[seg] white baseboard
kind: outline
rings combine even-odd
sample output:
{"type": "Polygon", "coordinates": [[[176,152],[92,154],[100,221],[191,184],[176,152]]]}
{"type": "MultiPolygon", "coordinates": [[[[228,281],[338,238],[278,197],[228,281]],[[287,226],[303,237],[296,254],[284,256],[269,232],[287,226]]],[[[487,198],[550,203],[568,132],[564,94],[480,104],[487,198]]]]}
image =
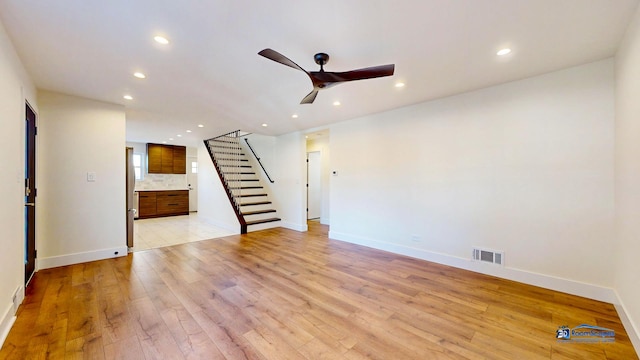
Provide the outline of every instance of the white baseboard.
{"type": "Polygon", "coordinates": [[[480,273],[520,282],[553,290],[615,304],[619,301],[613,289],[554,276],[530,272],[523,270],[472,261],[473,260],[439,253],[432,252],[422,249],[412,248],[404,245],[394,244],[333,231],[329,231],[329,238],[356,244],[403,255],[454,267],[480,273]]]}
{"type": "Polygon", "coordinates": [[[308,227],[306,223],[302,224],[298,224],[284,221],[281,221],[281,225],[282,227],[297,231],[303,232],[308,231],[308,227]]]}
{"type": "Polygon", "coordinates": [[[623,324],[626,332],[630,339],[635,349],[636,353],[640,354],[640,329],[633,321],[629,316],[625,306],[623,302],[619,296],[616,291],[617,302],[614,305],[623,324]]]}
{"type": "Polygon", "coordinates": [[[0,319],[0,347],[2,347],[7,336],[16,319],[14,308],[13,304],[10,304],[5,311],[0,319]]]}
{"type": "Polygon", "coordinates": [[[120,247],[80,253],[77,253],[59,256],[43,258],[39,258],[37,263],[38,265],[38,269],[44,269],[57,267],[105,259],[118,257],[127,255],[127,246],[120,247]]]}

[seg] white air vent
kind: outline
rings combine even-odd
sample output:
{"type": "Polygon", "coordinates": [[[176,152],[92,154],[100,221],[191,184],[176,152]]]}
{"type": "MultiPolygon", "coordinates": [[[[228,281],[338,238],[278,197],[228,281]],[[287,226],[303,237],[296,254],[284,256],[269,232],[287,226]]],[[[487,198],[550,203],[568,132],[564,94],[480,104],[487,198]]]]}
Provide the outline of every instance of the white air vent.
{"type": "Polygon", "coordinates": [[[503,266],[504,264],[504,252],[478,248],[473,248],[472,260],[477,261],[491,263],[503,266]]]}

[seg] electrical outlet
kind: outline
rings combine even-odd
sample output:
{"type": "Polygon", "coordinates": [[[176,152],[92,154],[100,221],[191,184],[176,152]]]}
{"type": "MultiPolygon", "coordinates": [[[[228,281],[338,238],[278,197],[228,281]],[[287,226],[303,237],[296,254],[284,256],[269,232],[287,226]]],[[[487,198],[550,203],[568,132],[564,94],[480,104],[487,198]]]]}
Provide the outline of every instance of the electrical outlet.
{"type": "Polygon", "coordinates": [[[96,180],[96,172],[87,172],[87,181],[90,182],[95,182],[96,180]]]}

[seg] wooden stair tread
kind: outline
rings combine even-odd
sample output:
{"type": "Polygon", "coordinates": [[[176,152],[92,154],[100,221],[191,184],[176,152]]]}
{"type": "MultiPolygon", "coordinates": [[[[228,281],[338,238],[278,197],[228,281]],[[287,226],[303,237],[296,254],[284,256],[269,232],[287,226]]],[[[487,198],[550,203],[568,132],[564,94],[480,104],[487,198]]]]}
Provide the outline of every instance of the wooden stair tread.
{"type": "Polygon", "coordinates": [[[240,206],[248,206],[265,205],[273,203],[270,201],[258,201],[260,202],[255,202],[241,203],[240,206]]]}
{"type": "Polygon", "coordinates": [[[238,150],[242,150],[242,148],[238,147],[227,146],[215,145],[210,145],[210,147],[218,149],[229,149],[238,150]]]}
{"type": "Polygon", "coordinates": [[[256,211],[242,212],[242,215],[245,216],[255,215],[269,213],[274,213],[277,211],[274,209],[268,209],[266,210],[260,210],[256,211]]]}
{"type": "Polygon", "coordinates": [[[237,195],[234,197],[256,197],[267,196],[266,192],[261,194],[247,194],[237,195]]]}
{"type": "Polygon", "coordinates": [[[251,221],[247,221],[246,224],[247,226],[271,222],[279,221],[282,219],[278,218],[267,218],[269,219],[264,219],[251,221]]]}
{"type": "Polygon", "coordinates": [[[213,151],[215,157],[216,154],[231,155],[245,156],[245,154],[243,153],[232,152],[220,151],[213,151]]]}

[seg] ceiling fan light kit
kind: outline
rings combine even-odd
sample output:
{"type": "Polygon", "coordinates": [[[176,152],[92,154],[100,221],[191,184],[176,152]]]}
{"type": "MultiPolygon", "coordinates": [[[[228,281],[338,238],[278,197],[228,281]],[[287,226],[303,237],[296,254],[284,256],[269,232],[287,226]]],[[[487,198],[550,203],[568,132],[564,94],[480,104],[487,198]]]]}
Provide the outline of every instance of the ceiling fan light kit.
{"type": "Polygon", "coordinates": [[[258,54],[271,60],[301,71],[307,74],[311,80],[314,89],[306,96],[302,99],[301,104],[310,104],[314,102],[319,90],[325,89],[334,86],[343,82],[390,76],[394,74],[395,65],[391,64],[365,68],[342,72],[328,72],[323,69],[329,59],[329,55],[325,53],[318,53],[314,55],[314,61],[320,66],[320,70],[308,72],[287,57],[274,50],[268,48],[259,52],[258,54]]]}

